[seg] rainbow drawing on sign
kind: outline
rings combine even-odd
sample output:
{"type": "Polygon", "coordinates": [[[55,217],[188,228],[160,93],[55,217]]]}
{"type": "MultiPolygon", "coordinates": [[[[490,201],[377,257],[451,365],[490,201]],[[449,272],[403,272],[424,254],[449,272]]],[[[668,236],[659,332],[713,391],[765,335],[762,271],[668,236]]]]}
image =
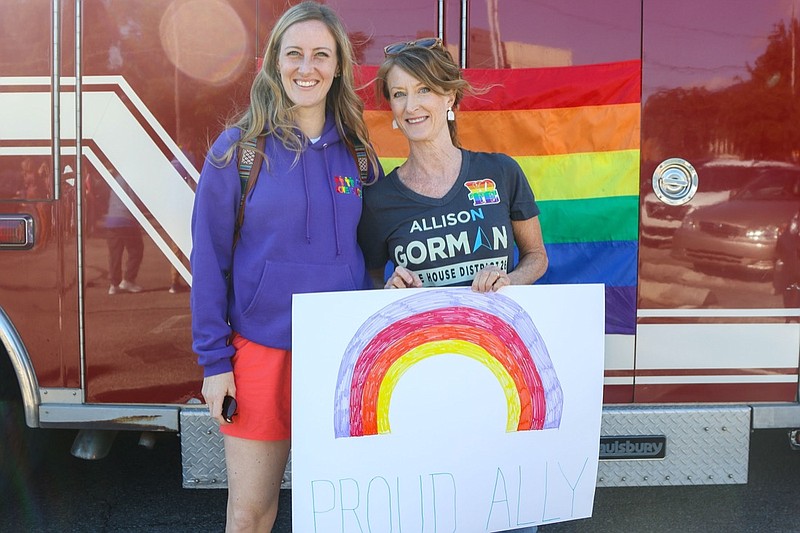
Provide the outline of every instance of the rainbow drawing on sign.
{"type": "Polygon", "coordinates": [[[479,294],[468,288],[422,291],[388,305],[372,316],[358,329],[345,350],[337,378],[334,409],[334,431],[337,438],[390,433],[389,413],[392,395],[397,384],[407,370],[422,359],[444,354],[464,355],[481,363],[495,376],[503,391],[507,405],[506,432],[559,428],[563,403],[562,389],[545,345],[528,313],[512,299],[497,293],[479,294]]]}

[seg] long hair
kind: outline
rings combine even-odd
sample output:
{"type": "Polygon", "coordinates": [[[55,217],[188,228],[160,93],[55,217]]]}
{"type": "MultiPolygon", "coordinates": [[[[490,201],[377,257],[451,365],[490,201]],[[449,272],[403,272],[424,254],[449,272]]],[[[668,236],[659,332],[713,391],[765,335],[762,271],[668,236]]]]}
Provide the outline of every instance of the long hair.
{"type": "MultiPolygon", "coordinates": [[[[387,56],[377,71],[375,89],[377,97],[390,102],[390,97],[387,77],[390,70],[396,66],[404,70],[436,93],[443,96],[449,93],[453,94],[455,98],[453,108],[455,109],[465,95],[479,92],[466,80],[462,76],[461,70],[452,57],[449,51],[441,45],[430,48],[415,46],[410,46],[398,52],[387,56]]],[[[447,122],[452,143],[457,147],[461,146],[458,137],[456,119],[447,122]]]]}
{"type": "MultiPolygon", "coordinates": [[[[355,92],[353,49],[345,29],[337,14],[330,8],[312,1],[305,1],[288,9],[278,20],[272,30],[266,44],[262,65],[254,79],[250,91],[250,105],[227,127],[236,127],[242,130],[239,146],[263,133],[278,138],[285,147],[299,155],[304,148],[305,141],[294,134],[296,126],[293,120],[293,104],[286,93],[281,81],[278,60],[282,39],[289,27],[300,22],[319,21],[325,24],[334,38],[340,75],[334,78],[326,98],[326,108],[333,112],[338,132],[352,153],[355,154],[354,145],[355,140],[364,145],[371,165],[377,176],[378,158],[369,142],[369,134],[363,118],[364,104],[355,92]]],[[[225,163],[229,162],[233,152],[233,145],[224,156],[225,163]]]]}

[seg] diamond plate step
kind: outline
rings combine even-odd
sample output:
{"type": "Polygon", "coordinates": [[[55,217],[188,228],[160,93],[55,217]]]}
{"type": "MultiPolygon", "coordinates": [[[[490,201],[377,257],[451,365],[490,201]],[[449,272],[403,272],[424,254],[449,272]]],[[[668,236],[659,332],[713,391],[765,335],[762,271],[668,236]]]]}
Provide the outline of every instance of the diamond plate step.
{"type": "Polygon", "coordinates": [[[604,408],[601,430],[601,436],[662,435],[666,437],[666,456],[662,459],[600,460],[597,487],[747,484],[751,419],[751,409],[747,406],[711,405],[707,406],[674,406],[620,407],[608,406],[604,408]]]}
{"type": "MultiPolygon", "coordinates": [[[[662,435],[666,437],[666,455],[663,459],[603,460],[599,462],[597,487],[747,484],[751,420],[751,409],[747,406],[645,406],[604,406],[601,432],[601,436],[627,436],[662,435]]],[[[188,408],[182,410],[180,416],[183,486],[187,488],[227,488],[227,481],[222,436],[205,408],[188,408]]],[[[282,482],[282,488],[291,488],[291,455],[282,482]]]]}
{"type": "MultiPolygon", "coordinates": [[[[182,464],[183,488],[227,488],[227,474],[224,455],[223,438],[216,423],[210,417],[206,407],[181,409],[180,418],[180,433],[182,464]]],[[[290,454],[282,484],[282,488],[291,488],[291,456],[290,454]]]]}

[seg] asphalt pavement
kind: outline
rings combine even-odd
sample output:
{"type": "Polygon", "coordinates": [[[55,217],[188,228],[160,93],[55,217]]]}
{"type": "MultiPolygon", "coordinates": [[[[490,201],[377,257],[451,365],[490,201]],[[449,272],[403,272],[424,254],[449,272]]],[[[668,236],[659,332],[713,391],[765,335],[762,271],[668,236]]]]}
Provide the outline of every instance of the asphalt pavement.
{"type": "MultiPolygon", "coordinates": [[[[34,430],[25,446],[41,451],[40,458],[21,461],[6,480],[0,500],[0,529],[3,533],[30,532],[154,532],[175,533],[220,532],[224,530],[225,490],[182,489],[179,440],[175,434],[161,434],[153,450],[139,446],[137,433],[119,433],[108,458],[92,462],[71,458],[69,451],[75,432],[70,430],[34,430]]],[[[604,488],[596,490],[593,518],[540,527],[540,533],[695,532],[791,533],[800,532],[800,508],[796,492],[800,466],[800,452],[790,450],[785,430],[757,431],[752,438],[749,480],[748,485],[686,487],[604,488]]],[[[281,510],[273,533],[291,533],[291,492],[282,490],[281,510]]]]}

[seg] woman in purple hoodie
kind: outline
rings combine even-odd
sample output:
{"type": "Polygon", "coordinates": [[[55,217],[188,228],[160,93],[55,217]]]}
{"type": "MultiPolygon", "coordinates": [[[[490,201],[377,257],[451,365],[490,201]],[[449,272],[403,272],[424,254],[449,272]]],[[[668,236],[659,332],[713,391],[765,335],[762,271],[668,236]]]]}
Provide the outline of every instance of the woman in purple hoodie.
{"type": "Polygon", "coordinates": [[[249,108],[215,140],[206,158],[198,185],[192,219],[193,249],[191,255],[193,286],[191,295],[193,347],[204,370],[203,395],[223,434],[228,480],[227,531],[270,531],[277,512],[279,490],[290,447],[291,363],[291,300],[294,293],[355,290],[372,287],[356,237],[362,206],[362,185],[354,149],[356,143],[366,147],[370,179],[381,173],[363,119],[363,104],[354,90],[353,51],[342,23],[329,7],[305,1],[287,10],[275,25],[268,40],[262,67],[252,83],[249,108]],[[245,218],[234,248],[234,226],[241,195],[237,158],[244,142],[265,134],[266,143],[257,184],[245,199],[245,218]],[[236,398],[239,411],[228,421],[221,415],[225,396],[236,398]]]}

